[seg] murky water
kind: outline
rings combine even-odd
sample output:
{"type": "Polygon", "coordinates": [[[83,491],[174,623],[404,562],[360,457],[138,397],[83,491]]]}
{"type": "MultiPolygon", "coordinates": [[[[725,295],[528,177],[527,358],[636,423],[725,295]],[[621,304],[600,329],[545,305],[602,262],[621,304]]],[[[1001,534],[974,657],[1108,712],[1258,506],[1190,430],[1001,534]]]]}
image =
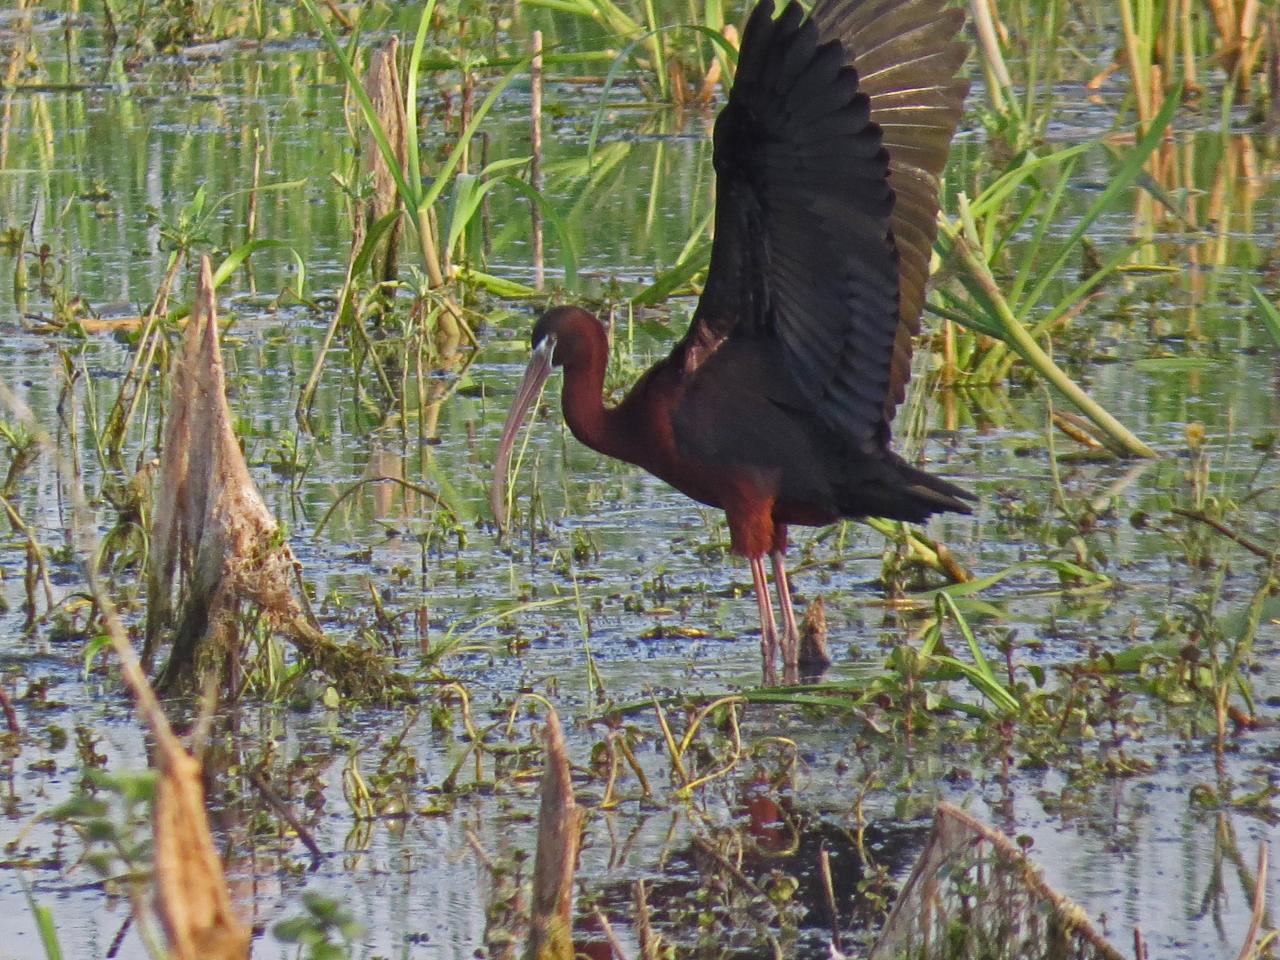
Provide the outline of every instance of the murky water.
{"type": "MultiPolygon", "coordinates": [[[[266,250],[221,289],[234,408],[244,421],[246,453],[271,508],[286,521],[328,627],[340,638],[379,636],[368,591],[407,625],[424,605],[426,631],[400,630],[405,646],[464,638],[440,669],[465,681],[478,724],[500,722],[518,692],[547,695],[568,722],[571,757],[585,768],[604,728],[586,723],[603,700],[630,704],[656,693],[732,691],[758,682],[758,646],[746,567],[728,555],[724,521],[640,472],[600,458],[569,437],[550,394],[533,432],[517,492],[537,490],[538,522],[500,545],[488,520],[487,485],[497,431],[525,356],[529,306],[488,302],[482,352],[441,405],[435,430],[380,428],[358,404],[341,347],[330,358],[309,437],[298,434],[292,410],[330,316],[277,294],[295,282],[289,255],[266,250]],[[317,539],[316,524],[353,481],[394,475],[442,492],[464,519],[451,530],[428,499],[385,483],[346,498],[317,539]],[[265,466],[296,439],[307,470],[295,481],[265,466]],[[517,600],[553,602],[494,621],[517,600]]],[[[1055,343],[1096,399],[1163,454],[1151,464],[1059,460],[1056,477],[1047,451],[1045,394],[1038,388],[941,391],[923,361],[900,429],[912,450],[983,498],[973,518],[938,518],[927,529],[979,576],[1032,562],[983,592],[974,622],[1010,631],[1020,662],[1051,668],[1171,634],[1170,622],[1218,595],[1211,622],[1233,637],[1262,578],[1257,557],[1169,514],[1199,497],[1236,501],[1240,533],[1274,547],[1280,473],[1268,440],[1280,426],[1280,368],[1245,295],[1248,281],[1269,287],[1279,193],[1268,141],[1212,130],[1178,135],[1163,156],[1173,175],[1164,187],[1194,227],[1171,228],[1145,195],[1128,195],[1090,234],[1103,259],[1137,233],[1150,239],[1133,264],[1178,269],[1123,272],[1055,343]],[[1105,589],[1065,590],[1044,558],[1087,562],[1113,579],[1105,589]],[[1052,506],[1056,496],[1097,515],[1085,526],[1064,523],[1052,506]],[[1203,423],[1202,462],[1188,451],[1187,425],[1203,423]],[[1193,485],[1198,462],[1208,464],[1207,486],[1193,485]]],[[[49,430],[77,428],[88,491],[102,482],[91,440],[131,355],[124,337],[47,335],[33,327],[75,296],[102,313],[137,313],[165,274],[164,236],[200,187],[223,202],[205,235],[223,250],[243,243],[255,154],[264,184],[293,184],[257,199],[257,235],[289,243],[306,263],[309,295],[330,298],[341,282],[349,239],[344,195],[329,173],[346,169],[351,150],[334,73],[312,52],[283,45],[206,60],[160,58],[129,70],[77,49],[75,87],[4,90],[0,151],[0,228],[26,224],[51,251],[46,286],[14,298],[14,256],[0,256],[0,372],[49,430]],[[72,403],[61,401],[67,361],[80,373],[72,403]]],[[[1140,926],[1154,956],[1235,957],[1248,924],[1254,850],[1274,837],[1274,817],[1207,799],[1274,791],[1280,630],[1266,620],[1256,638],[1251,681],[1263,727],[1230,738],[1230,751],[1217,758],[1205,712],[1135,694],[1048,766],[948,715],[910,742],[879,732],[875,706],[850,713],[753,704],[745,710],[744,738],[794,740],[798,764],[789,803],[825,830],[853,827],[855,811],[896,834],[948,797],[1015,835],[1027,835],[1049,881],[1082,904],[1121,945],[1140,926]],[[1117,752],[1137,762],[1127,776],[1099,773],[1117,752]]],[[[466,744],[455,719],[369,709],[328,710],[247,706],[212,744],[210,794],[238,900],[260,930],[255,956],[294,956],[268,932],[311,889],[344,901],[364,928],[356,956],[471,957],[484,938],[488,877],[471,844],[502,860],[533,849],[533,780],[486,758],[481,789],[444,801],[438,791],[466,744]],[[277,782],[315,784],[311,828],[325,856],[315,869],[244,779],[258,765],[277,782]],[[403,769],[407,807],[431,813],[358,824],[344,799],[343,770],[354,756],[366,777],[403,769]]],[[[69,829],[39,818],[77,789],[89,743],[111,771],[143,770],[146,750],[128,706],[101,672],[84,675],[82,640],[60,641],[47,623],[23,630],[23,540],[11,532],[0,543],[0,676],[28,738],[4,756],[6,867],[0,874],[0,952],[22,958],[42,956],[24,889],[52,909],[67,956],[104,957],[129,914],[127,899],[103,893],[69,829]]],[[[586,293],[631,290],[674,261],[711,204],[709,117],[627,109],[608,112],[593,174],[581,164],[598,92],[552,84],[547,191],[567,207],[586,293]]],[[[598,777],[581,784],[590,815],[579,878],[609,904],[630,880],[695,879],[689,838],[751,819],[747,787],[775,762],[765,752],[684,806],[628,802],[604,811],[598,777]]],[[[885,539],[858,524],[835,531],[794,531],[797,592],[826,601],[838,679],[866,677],[921,621],[885,603],[879,583],[885,539]]],[[[23,478],[12,503],[51,552],[69,545],[66,481],[46,457],[23,478]]],[[[659,310],[616,315],[618,360],[638,371],[679,335],[693,304],[678,300],[659,310]]],[[[527,208],[496,191],[488,218],[490,274],[528,281],[527,208]]],[[[514,88],[501,100],[487,149],[491,159],[525,153],[527,93],[514,88]]],[[[1116,155],[1100,146],[1075,169],[1070,204],[1083,211],[1116,169],[1116,155]]],[[[1065,112],[1050,130],[1057,145],[1097,135],[1111,117],[1104,105],[1065,112]]],[[[668,772],[651,712],[636,716],[640,762],[656,786],[668,772]]],[[[964,133],[950,186],[971,189],[983,136],[964,133]]],[[[70,609],[82,585],[72,560],[54,557],[54,593],[70,609]]],[[[814,911],[801,941],[823,957],[825,920],[814,911]]],[[[533,744],[536,715],[520,712],[510,742],[533,744]]],[[[909,865],[914,824],[887,865],[899,877],[909,865]]],[[[1072,257],[1049,300],[1075,284],[1079,257],[1072,257]]],[[[137,931],[127,930],[117,955],[142,956],[137,931]]],[[[1069,217],[1047,232],[1050,244],[1071,232],[1069,217]]],[[[130,449],[151,455],[140,428],[130,449]]]]}

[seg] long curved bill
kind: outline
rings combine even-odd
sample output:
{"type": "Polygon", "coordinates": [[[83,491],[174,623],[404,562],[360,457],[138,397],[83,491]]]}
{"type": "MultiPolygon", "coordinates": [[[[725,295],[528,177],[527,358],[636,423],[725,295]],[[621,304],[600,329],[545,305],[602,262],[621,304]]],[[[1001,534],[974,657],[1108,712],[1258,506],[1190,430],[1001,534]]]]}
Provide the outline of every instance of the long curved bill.
{"type": "Polygon", "coordinates": [[[503,428],[495,461],[490,503],[500,530],[506,527],[507,477],[512,450],[516,436],[530,408],[534,405],[553,369],[552,359],[555,343],[554,336],[546,336],[535,349],[520,383],[503,428]]]}

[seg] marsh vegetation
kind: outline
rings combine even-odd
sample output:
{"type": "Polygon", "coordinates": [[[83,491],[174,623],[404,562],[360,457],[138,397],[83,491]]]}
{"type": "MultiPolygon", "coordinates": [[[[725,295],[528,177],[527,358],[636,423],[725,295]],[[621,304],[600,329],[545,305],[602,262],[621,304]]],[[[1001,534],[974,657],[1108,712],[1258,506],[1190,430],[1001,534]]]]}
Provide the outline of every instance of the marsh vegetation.
{"type": "Polygon", "coordinates": [[[540,797],[565,785],[584,830],[570,897],[576,947],[593,955],[735,957],[866,955],[921,849],[940,800],[999,828],[1129,956],[1138,930],[1150,957],[1273,957],[1276,871],[1258,870],[1257,849],[1275,836],[1280,749],[1280,460],[1280,162],[1275,127],[1280,51],[1273,14],[1260,3],[974,1],[970,101],[946,176],[934,278],[909,399],[894,424],[898,449],[979,494],[975,516],[939,518],[923,529],[880,521],[793,532],[794,585],[802,608],[822,607],[833,665],[821,681],[761,689],[750,575],[731,555],[722,515],[572,441],[550,396],[513,475],[510,529],[499,538],[487,502],[493,452],[537,312],[551,302],[587,302],[612,328],[608,390],[620,390],[683,334],[706,270],[713,199],[710,128],[733,68],[746,2],[666,0],[294,4],[272,0],[21,1],[0,14],[0,754],[5,776],[0,953],[22,957],[164,956],[165,929],[153,918],[152,766],[172,745],[134,713],[107,619],[162,668],[187,607],[156,618],[154,526],[201,258],[210,257],[231,430],[266,513],[256,560],[284,548],[299,566],[296,632],[239,595],[214,608],[233,641],[164,688],[167,719],[198,752],[215,844],[257,957],[512,957],[524,947],[540,797]],[[568,777],[544,762],[543,728],[552,709],[562,724],[568,777]],[[529,132],[540,99],[541,144],[529,132]]]}

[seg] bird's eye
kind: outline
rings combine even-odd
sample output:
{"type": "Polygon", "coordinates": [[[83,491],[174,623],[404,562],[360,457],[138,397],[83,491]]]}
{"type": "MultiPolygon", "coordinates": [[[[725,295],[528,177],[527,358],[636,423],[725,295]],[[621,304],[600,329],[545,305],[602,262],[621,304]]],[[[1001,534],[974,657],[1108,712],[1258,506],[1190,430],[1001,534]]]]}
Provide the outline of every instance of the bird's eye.
{"type": "Polygon", "coordinates": [[[544,358],[548,363],[555,363],[554,353],[556,345],[557,339],[554,334],[548,333],[536,341],[533,346],[533,352],[536,356],[544,358]]]}

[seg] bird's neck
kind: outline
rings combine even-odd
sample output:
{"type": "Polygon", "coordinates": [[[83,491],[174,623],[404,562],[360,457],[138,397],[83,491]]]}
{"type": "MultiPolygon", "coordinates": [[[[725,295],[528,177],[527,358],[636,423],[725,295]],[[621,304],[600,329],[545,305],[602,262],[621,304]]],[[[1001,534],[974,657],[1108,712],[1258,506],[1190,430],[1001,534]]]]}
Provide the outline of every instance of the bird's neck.
{"type": "Polygon", "coordinates": [[[599,338],[591,338],[587,357],[565,368],[562,395],[562,407],[564,418],[574,436],[581,442],[600,453],[619,459],[630,459],[625,445],[630,433],[618,421],[621,413],[615,408],[606,408],[603,401],[603,388],[608,356],[607,342],[602,334],[599,338]]]}

